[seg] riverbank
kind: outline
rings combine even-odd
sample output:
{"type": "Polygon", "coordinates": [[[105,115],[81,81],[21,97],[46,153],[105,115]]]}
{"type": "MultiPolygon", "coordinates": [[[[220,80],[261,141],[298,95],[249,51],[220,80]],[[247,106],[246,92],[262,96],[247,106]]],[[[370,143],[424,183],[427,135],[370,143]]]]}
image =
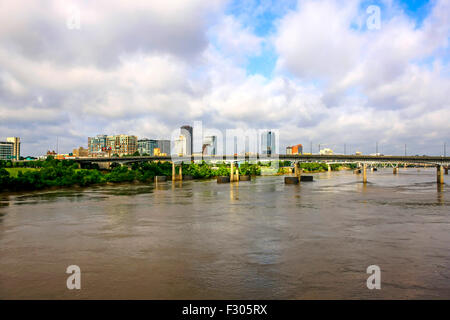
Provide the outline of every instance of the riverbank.
{"type": "MultiPolygon", "coordinates": [[[[21,167],[12,167],[18,163],[4,162],[0,162],[0,192],[26,191],[48,189],[58,187],[63,187],[78,186],[82,187],[112,183],[132,183],[136,182],[149,183],[153,181],[155,176],[166,176],[169,181],[172,176],[172,164],[169,162],[153,162],[135,163],[130,166],[122,166],[118,164],[108,171],[101,170],[93,165],[81,168],[77,162],[64,160],[60,161],[50,157],[45,161],[27,162],[27,168],[21,167]]],[[[204,162],[198,164],[196,163],[182,164],[182,174],[196,179],[206,179],[230,175],[230,168],[228,164],[208,164],[204,162]]],[[[240,165],[238,169],[240,175],[261,175],[261,170],[259,165],[245,163],[240,165]]]]}

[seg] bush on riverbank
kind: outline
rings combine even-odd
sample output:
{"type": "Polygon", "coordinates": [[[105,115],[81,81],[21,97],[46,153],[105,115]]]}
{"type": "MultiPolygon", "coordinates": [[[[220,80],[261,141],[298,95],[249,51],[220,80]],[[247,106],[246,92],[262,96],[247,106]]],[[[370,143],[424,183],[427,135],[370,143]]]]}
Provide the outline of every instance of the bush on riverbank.
{"type": "MultiPolygon", "coordinates": [[[[75,185],[86,186],[108,182],[114,183],[140,181],[145,182],[153,181],[154,176],[172,176],[172,164],[169,162],[153,162],[135,163],[130,167],[118,164],[114,165],[109,172],[99,171],[97,165],[83,165],[80,170],[79,164],[71,160],[56,160],[50,157],[45,161],[33,161],[27,162],[28,167],[24,167],[16,166],[15,162],[2,161],[0,164],[0,191],[8,190],[15,191],[40,189],[52,187],[66,187],[75,185]],[[30,167],[36,168],[30,171],[30,167]],[[12,175],[9,171],[13,171],[12,175]]],[[[226,176],[230,175],[230,169],[228,164],[217,164],[215,171],[210,164],[203,162],[201,163],[183,164],[182,173],[185,175],[190,175],[197,179],[208,178],[219,176],[226,176]]],[[[240,166],[239,171],[241,175],[245,174],[258,175],[262,172],[257,165],[245,163],[240,166]]]]}

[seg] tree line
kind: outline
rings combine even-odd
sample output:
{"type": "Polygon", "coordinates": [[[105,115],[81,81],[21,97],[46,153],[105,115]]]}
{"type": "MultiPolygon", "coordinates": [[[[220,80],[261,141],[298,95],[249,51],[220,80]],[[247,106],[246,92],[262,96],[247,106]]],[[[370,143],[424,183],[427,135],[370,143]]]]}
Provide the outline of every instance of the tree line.
{"type": "MultiPolygon", "coordinates": [[[[141,182],[151,182],[155,176],[172,176],[172,164],[169,162],[153,162],[133,163],[131,167],[125,166],[115,163],[112,164],[111,170],[100,170],[97,164],[82,164],[81,166],[73,160],[57,160],[50,156],[45,160],[41,160],[22,162],[16,162],[0,160],[0,191],[10,190],[10,191],[33,190],[54,187],[87,186],[97,184],[140,181],[141,182]],[[17,176],[12,176],[7,168],[24,168],[24,170],[19,170],[17,176]],[[28,170],[25,168],[32,168],[38,170],[28,170]]],[[[212,165],[203,162],[199,163],[182,164],[182,174],[189,175],[196,179],[204,179],[222,176],[230,175],[230,169],[228,164],[217,164],[213,169],[212,165]]],[[[259,175],[262,173],[258,165],[245,163],[238,168],[241,175],[259,175]]]]}

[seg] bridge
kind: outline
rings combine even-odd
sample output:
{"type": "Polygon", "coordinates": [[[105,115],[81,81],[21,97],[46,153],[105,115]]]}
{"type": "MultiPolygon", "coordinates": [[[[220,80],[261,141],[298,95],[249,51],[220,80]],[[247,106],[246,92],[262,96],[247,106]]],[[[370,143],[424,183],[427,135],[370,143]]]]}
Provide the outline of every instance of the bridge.
{"type": "Polygon", "coordinates": [[[285,154],[273,155],[228,155],[212,156],[204,155],[180,156],[176,155],[158,156],[137,156],[115,157],[78,157],[73,160],[80,163],[114,162],[121,163],[148,162],[149,161],[172,161],[176,163],[198,161],[209,161],[213,162],[222,161],[226,162],[237,161],[279,161],[287,160],[297,162],[309,162],[362,163],[390,163],[415,164],[446,165],[450,164],[450,157],[432,156],[381,156],[359,155],[289,155],[285,154]]]}
{"type": "Polygon", "coordinates": [[[297,176],[301,176],[301,169],[299,169],[299,163],[327,163],[329,172],[331,169],[329,164],[340,163],[358,163],[363,174],[363,182],[367,183],[367,176],[366,172],[368,166],[373,166],[377,164],[386,164],[392,166],[394,175],[398,173],[398,168],[402,165],[414,164],[415,165],[434,166],[437,170],[437,181],[440,185],[444,183],[443,173],[448,174],[448,169],[450,162],[450,157],[434,156],[382,156],[360,155],[292,155],[288,154],[266,155],[254,154],[256,155],[218,155],[214,156],[202,155],[178,156],[179,155],[155,156],[138,156],[116,157],[80,157],[73,160],[79,163],[118,163],[125,164],[141,162],[160,161],[168,161],[172,163],[172,179],[176,180],[182,179],[182,169],[179,165],[179,176],[176,178],[175,169],[176,165],[197,161],[216,162],[227,162],[231,163],[231,176],[234,177],[234,163],[238,161],[248,162],[261,161],[283,161],[285,160],[294,162],[295,172],[297,176]]]}

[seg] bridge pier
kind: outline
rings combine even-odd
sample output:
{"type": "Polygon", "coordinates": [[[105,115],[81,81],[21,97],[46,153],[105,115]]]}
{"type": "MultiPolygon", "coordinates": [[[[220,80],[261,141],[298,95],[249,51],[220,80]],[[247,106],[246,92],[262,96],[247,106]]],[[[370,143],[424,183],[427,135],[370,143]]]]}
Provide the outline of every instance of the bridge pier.
{"type": "Polygon", "coordinates": [[[394,175],[398,174],[398,167],[394,167],[393,169],[393,173],[394,175]]]}
{"type": "Polygon", "coordinates": [[[178,181],[176,180],[182,181],[182,164],[180,164],[179,169],[179,175],[177,179],[176,170],[176,166],[175,162],[172,162],[172,181],[178,181]]]}
{"type": "Polygon", "coordinates": [[[172,181],[176,181],[176,175],[175,164],[176,163],[172,162],[172,181]]]}
{"type": "Polygon", "coordinates": [[[234,180],[234,161],[232,161],[230,165],[230,182],[233,182],[234,180]]]}
{"type": "Polygon", "coordinates": [[[448,170],[449,168],[448,167],[444,167],[444,171],[445,175],[448,175],[448,170]]]}
{"type": "Polygon", "coordinates": [[[437,168],[437,183],[440,184],[444,184],[444,178],[443,174],[444,172],[443,167],[442,165],[438,165],[437,168]]]}
{"type": "Polygon", "coordinates": [[[331,167],[328,163],[328,169],[327,167],[329,173],[330,171],[331,173],[331,167]]]}
{"type": "Polygon", "coordinates": [[[296,162],[294,168],[294,173],[295,177],[297,177],[299,181],[301,180],[302,170],[303,169],[299,168],[299,164],[300,163],[296,162]]]}
{"type": "Polygon", "coordinates": [[[367,183],[367,164],[364,164],[363,167],[363,182],[364,184],[367,183]]]}

